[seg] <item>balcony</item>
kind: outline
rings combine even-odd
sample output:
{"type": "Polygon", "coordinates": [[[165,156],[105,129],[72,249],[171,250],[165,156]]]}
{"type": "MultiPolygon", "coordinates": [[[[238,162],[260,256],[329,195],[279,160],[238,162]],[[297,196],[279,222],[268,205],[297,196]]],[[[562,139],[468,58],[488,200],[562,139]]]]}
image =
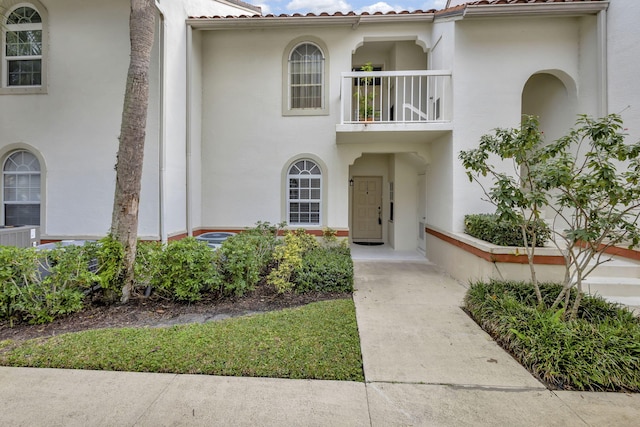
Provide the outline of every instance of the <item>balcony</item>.
{"type": "Polygon", "coordinates": [[[362,143],[374,141],[387,141],[391,138],[411,142],[422,142],[435,139],[452,130],[451,111],[451,72],[442,70],[421,71],[394,71],[350,72],[342,73],[341,82],[341,102],[340,123],[336,125],[337,143],[362,143]]]}

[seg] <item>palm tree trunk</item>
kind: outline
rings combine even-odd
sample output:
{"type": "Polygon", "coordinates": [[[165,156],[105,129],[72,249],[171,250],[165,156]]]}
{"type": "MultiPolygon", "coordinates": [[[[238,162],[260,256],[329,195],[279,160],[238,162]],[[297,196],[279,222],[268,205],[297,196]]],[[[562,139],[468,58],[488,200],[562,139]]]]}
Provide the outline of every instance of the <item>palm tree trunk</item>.
{"type": "Polygon", "coordinates": [[[125,252],[122,276],[122,303],[128,302],[133,287],[135,258],[138,229],[138,217],[147,115],[149,95],[149,69],[154,37],[155,18],[156,12],[153,0],[131,0],[130,27],[131,54],[127,78],[116,167],[116,181],[111,229],[111,235],[122,244],[125,252]]]}

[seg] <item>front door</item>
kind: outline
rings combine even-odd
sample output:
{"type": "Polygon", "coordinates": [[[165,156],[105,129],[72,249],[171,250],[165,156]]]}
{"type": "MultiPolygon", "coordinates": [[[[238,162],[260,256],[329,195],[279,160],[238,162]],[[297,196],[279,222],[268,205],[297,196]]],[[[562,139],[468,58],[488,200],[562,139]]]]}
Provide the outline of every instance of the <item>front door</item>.
{"type": "Polygon", "coordinates": [[[382,240],[382,177],[353,177],[354,184],[353,189],[353,203],[352,208],[353,216],[352,220],[353,230],[353,241],[378,241],[382,240]]]}

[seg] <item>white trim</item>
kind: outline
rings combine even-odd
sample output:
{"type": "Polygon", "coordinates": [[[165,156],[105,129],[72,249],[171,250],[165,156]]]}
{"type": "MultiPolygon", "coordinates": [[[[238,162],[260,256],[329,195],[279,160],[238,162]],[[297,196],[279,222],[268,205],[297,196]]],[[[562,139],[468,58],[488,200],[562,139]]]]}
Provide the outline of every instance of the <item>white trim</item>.
{"type": "MultiPolygon", "coordinates": [[[[48,71],[48,45],[49,41],[48,22],[48,10],[37,0],[32,0],[27,2],[18,0],[8,0],[0,4],[0,15],[1,19],[0,26],[0,47],[2,52],[0,54],[0,95],[45,94],[47,93],[48,71]],[[18,60],[22,59],[29,60],[39,59],[41,64],[41,81],[40,85],[28,86],[7,86],[8,70],[8,61],[6,57],[6,33],[9,27],[13,27],[14,25],[7,26],[5,23],[7,18],[10,13],[20,7],[28,7],[37,11],[41,19],[41,23],[37,25],[42,32],[41,41],[42,45],[41,50],[41,55],[37,56],[19,57],[10,57],[18,60]]],[[[33,26],[36,24],[15,24],[23,28],[33,26]]]]}
{"type": "Polygon", "coordinates": [[[329,102],[328,102],[330,91],[329,92],[330,81],[327,77],[330,70],[329,55],[328,48],[324,41],[314,36],[307,35],[298,37],[290,41],[284,49],[282,59],[282,116],[321,116],[330,114],[329,102]],[[321,108],[290,108],[290,70],[289,65],[291,56],[295,49],[304,44],[310,44],[316,46],[321,52],[323,56],[322,95],[321,108]]]}
{"type": "MultiPolygon", "coordinates": [[[[323,223],[323,171],[321,165],[313,160],[308,158],[302,157],[289,163],[287,168],[285,193],[286,201],[286,210],[287,224],[295,227],[316,226],[321,226],[323,223]],[[309,210],[309,222],[291,222],[291,203],[308,204],[318,204],[318,221],[312,221],[311,216],[316,213],[309,210]],[[304,198],[300,197],[296,199],[291,199],[290,196],[291,189],[290,184],[291,179],[299,180],[308,179],[311,181],[315,179],[319,180],[319,188],[314,188],[310,185],[306,190],[309,191],[309,198],[304,198]],[[320,171],[320,175],[304,174],[291,174],[290,171],[297,163],[302,161],[311,163],[320,171]],[[316,199],[311,196],[314,189],[319,191],[319,198],[316,199]]],[[[305,189],[298,188],[299,193],[305,189]]],[[[298,212],[299,216],[302,212],[298,212]]]]}
{"type": "Polygon", "coordinates": [[[607,35],[608,31],[607,26],[607,11],[603,9],[597,14],[597,31],[598,69],[598,114],[601,118],[609,113],[608,102],[608,63],[607,40],[607,35]]]}
{"type": "Polygon", "coordinates": [[[470,4],[466,5],[462,14],[465,19],[474,18],[497,17],[529,16],[533,15],[542,16],[573,16],[597,13],[608,8],[609,1],[582,1],[580,2],[556,3],[535,3],[525,4],[521,3],[515,4],[484,4],[474,5],[470,4]]]}

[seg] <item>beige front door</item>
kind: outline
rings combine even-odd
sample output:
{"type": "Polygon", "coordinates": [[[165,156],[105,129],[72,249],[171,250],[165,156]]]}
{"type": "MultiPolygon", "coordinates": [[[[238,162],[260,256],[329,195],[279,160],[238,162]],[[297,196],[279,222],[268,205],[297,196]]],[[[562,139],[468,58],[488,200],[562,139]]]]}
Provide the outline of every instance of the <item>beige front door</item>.
{"type": "Polygon", "coordinates": [[[353,203],[352,207],[353,217],[352,221],[353,229],[352,239],[355,241],[363,240],[368,241],[382,240],[382,177],[353,177],[353,203]]]}

